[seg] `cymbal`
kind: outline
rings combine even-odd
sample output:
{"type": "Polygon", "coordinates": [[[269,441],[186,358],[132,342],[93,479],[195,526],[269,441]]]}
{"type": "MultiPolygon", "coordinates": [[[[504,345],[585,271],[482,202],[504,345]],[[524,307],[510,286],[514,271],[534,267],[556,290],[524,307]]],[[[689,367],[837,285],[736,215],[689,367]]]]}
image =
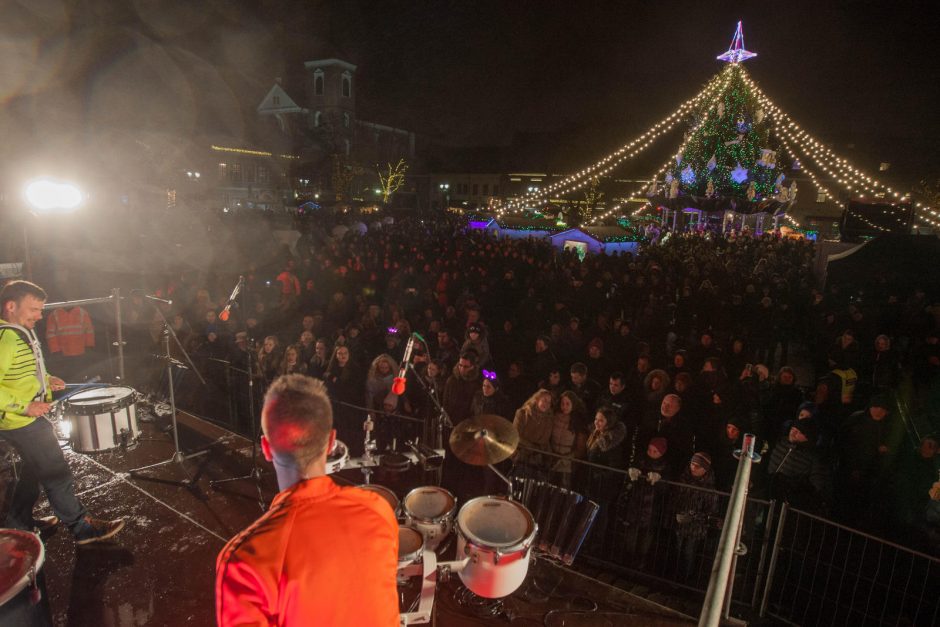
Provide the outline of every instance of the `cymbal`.
{"type": "Polygon", "coordinates": [[[482,466],[498,463],[510,457],[518,446],[519,436],[515,426],[509,421],[497,415],[481,415],[463,421],[455,426],[449,438],[450,447],[455,456],[463,462],[473,465],[482,466]]]}

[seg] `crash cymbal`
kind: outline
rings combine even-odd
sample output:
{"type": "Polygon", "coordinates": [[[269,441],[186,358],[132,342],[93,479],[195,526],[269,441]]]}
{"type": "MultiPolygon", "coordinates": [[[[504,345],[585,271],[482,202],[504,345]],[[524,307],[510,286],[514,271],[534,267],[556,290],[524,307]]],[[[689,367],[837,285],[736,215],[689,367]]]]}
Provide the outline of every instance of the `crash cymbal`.
{"type": "Polygon", "coordinates": [[[468,464],[482,466],[498,463],[510,457],[517,448],[519,441],[518,432],[511,422],[497,415],[482,415],[477,417],[464,420],[454,427],[449,439],[450,448],[457,458],[468,464]]]}

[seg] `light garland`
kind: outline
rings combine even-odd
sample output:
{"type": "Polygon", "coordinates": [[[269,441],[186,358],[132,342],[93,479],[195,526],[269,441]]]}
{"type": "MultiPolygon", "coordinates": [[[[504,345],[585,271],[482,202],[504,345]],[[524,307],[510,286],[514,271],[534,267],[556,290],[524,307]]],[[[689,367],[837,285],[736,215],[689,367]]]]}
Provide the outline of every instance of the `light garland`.
{"type": "Polygon", "coordinates": [[[659,137],[669,131],[704,100],[709,104],[716,88],[723,90],[728,81],[729,72],[726,71],[712,78],[703,90],[679,106],[673,113],[656,123],[644,133],[592,165],[558,182],[497,208],[497,213],[502,214],[507,211],[520,212],[527,204],[545,202],[549,194],[554,193],[560,195],[577,191],[589,183],[591,179],[606,175],[623,162],[640,154],[659,137]]]}

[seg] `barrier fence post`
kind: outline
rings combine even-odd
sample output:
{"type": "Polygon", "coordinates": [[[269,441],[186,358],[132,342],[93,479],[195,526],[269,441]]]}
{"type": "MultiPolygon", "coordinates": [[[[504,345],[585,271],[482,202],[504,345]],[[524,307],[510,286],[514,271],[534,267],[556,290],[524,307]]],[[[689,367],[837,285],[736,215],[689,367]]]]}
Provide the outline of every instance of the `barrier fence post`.
{"type": "Polygon", "coordinates": [[[757,606],[758,600],[765,573],[767,550],[770,543],[777,503],[776,501],[771,501],[767,511],[767,516],[764,525],[764,530],[757,570],[751,602],[752,609],[757,606]]]}
{"type": "Polygon", "coordinates": [[[763,594],[759,615],[760,618],[765,617],[769,600],[770,591],[772,586],[776,568],[785,525],[787,513],[789,508],[788,502],[784,502],[781,507],[771,558],[768,570],[766,583],[763,594]]]}
{"type": "Polygon", "coordinates": [[[754,446],[756,438],[755,434],[745,434],[739,460],[738,467],[718,547],[714,561],[702,611],[699,618],[699,627],[715,627],[719,625],[726,596],[727,589],[733,582],[729,581],[740,540],[741,522],[745,508],[752,461],[754,460],[754,446]]]}

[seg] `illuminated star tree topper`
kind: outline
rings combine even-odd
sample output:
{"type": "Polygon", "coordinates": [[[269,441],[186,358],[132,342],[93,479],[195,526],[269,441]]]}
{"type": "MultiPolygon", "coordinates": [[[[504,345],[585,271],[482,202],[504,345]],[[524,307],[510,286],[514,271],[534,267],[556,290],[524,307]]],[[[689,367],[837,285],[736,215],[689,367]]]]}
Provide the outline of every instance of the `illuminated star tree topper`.
{"type": "Polygon", "coordinates": [[[724,53],[718,56],[717,59],[731,63],[739,63],[757,56],[757,54],[749,51],[744,48],[742,21],[737,22],[737,28],[728,50],[724,53]]]}

